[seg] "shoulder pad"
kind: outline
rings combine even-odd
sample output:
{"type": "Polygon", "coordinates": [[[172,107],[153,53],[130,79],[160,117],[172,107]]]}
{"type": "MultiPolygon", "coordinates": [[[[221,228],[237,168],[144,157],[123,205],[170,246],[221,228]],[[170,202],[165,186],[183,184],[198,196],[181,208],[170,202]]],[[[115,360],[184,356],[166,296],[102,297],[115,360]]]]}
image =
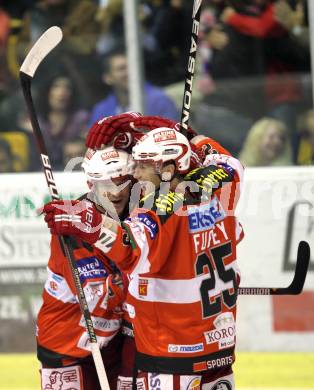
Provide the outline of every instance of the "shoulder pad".
{"type": "Polygon", "coordinates": [[[162,215],[171,214],[183,205],[184,198],[184,194],[180,193],[176,193],[172,191],[168,192],[170,193],[164,194],[159,194],[159,195],[155,200],[154,206],[155,206],[158,215],[160,214],[162,215]]]}

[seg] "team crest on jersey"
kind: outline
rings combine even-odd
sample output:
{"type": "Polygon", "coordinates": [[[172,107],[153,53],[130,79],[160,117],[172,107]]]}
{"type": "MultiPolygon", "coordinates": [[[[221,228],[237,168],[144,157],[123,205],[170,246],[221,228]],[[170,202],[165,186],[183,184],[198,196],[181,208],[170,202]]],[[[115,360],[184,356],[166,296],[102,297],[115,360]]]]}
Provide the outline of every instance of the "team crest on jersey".
{"type": "Polygon", "coordinates": [[[172,140],[176,140],[177,139],[175,130],[164,130],[159,132],[155,134],[154,135],[154,140],[156,143],[164,141],[172,140]]]}
{"type": "Polygon", "coordinates": [[[226,214],[219,201],[217,197],[214,197],[211,201],[201,205],[197,206],[192,206],[188,207],[189,232],[195,233],[207,230],[213,227],[215,223],[220,221],[225,218],[226,214]]]}
{"type": "Polygon", "coordinates": [[[139,279],[138,284],[138,292],[140,296],[147,296],[148,292],[148,280],[146,279],[139,279]]]}

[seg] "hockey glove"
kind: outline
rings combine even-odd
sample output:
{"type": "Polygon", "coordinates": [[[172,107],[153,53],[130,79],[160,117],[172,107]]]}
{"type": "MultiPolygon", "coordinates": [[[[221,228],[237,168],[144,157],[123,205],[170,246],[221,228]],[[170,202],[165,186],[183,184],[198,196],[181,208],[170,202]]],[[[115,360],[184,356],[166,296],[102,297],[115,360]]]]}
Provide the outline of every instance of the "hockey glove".
{"type": "Polygon", "coordinates": [[[47,203],[43,208],[43,212],[45,213],[45,220],[52,234],[61,235],[72,235],[88,243],[93,244],[98,240],[101,228],[102,216],[97,210],[92,202],[85,200],[81,201],[77,200],[60,200],[47,203]]]}
{"type": "MultiPolygon", "coordinates": [[[[179,131],[180,127],[179,123],[169,119],[157,116],[143,116],[139,113],[135,112],[127,112],[115,116],[105,117],[93,124],[88,133],[86,142],[86,146],[93,149],[99,149],[104,145],[112,145],[119,149],[127,149],[132,147],[146,132],[159,127],[166,127],[173,128],[179,131]]],[[[197,133],[189,126],[187,136],[189,139],[194,137],[197,133]]]]}
{"type": "MultiPolygon", "coordinates": [[[[164,127],[172,128],[178,131],[180,131],[180,123],[178,123],[170,119],[165,118],[158,116],[141,116],[139,117],[138,117],[133,120],[133,124],[134,128],[141,128],[146,130],[147,131],[155,129],[155,128],[164,127]]],[[[188,127],[187,134],[187,138],[190,139],[197,135],[196,131],[194,130],[190,127],[188,127]]]]}
{"type": "Polygon", "coordinates": [[[86,147],[94,149],[100,149],[104,145],[112,145],[117,148],[126,149],[132,146],[133,138],[132,134],[135,130],[130,127],[130,124],[137,118],[141,116],[141,114],[136,112],[127,112],[117,115],[113,116],[105,117],[94,123],[90,129],[86,141],[86,147]]]}
{"type": "Polygon", "coordinates": [[[205,155],[201,149],[196,148],[196,147],[194,144],[190,143],[191,150],[190,165],[190,169],[193,170],[197,168],[199,168],[203,166],[203,163],[205,159],[205,155]]]}

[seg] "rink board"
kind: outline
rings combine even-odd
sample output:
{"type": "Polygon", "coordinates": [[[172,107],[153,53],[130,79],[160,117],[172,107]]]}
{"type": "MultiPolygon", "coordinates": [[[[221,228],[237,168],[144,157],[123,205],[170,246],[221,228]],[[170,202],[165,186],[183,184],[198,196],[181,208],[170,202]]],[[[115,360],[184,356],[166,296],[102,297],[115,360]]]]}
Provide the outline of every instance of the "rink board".
{"type": "MultiPolygon", "coordinates": [[[[238,257],[242,273],[242,286],[247,287],[287,286],[292,281],[296,257],[297,245],[300,239],[306,239],[314,249],[314,168],[257,168],[246,170],[242,196],[238,209],[239,220],[243,223],[246,237],[239,246],[238,257]],[[289,218],[293,214],[293,223],[289,223],[289,218]]],[[[0,351],[30,351],[34,349],[34,319],[41,303],[41,290],[46,274],[45,269],[49,255],[49,233],[45,226],[41,217],[36,216],[36,211],[49,197],[47,193],[45,179],[42,173],[1,175],[0,210],[0,309],[1,333],[6,334],[0,351]],[[24,335],[22,342],[16,335],[18,335],[24,335]]],[[[311,267],[306,281],[304,294],[297,297],[268,297],[240,296],[237,328],[237,347],[242,351],[314,351],[314,260],[312,255],[311,267]]],[[[83,173],[56,173],[56,181],[59,190],[65,198],[78,197],[87,190],[83,173]]]]}

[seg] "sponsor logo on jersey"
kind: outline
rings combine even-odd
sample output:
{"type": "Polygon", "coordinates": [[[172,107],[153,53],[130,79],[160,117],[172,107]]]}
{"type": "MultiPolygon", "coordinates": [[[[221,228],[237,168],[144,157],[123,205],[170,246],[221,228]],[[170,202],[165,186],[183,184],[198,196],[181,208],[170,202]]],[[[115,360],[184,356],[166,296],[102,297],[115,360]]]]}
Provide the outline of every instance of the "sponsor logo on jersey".
{"type": "MultiPolygon", "coordinates": [[[[94,328],[101,331],[116,331],[120,329],[121,321],[122,320],[114,319],[110,320],[100,317],[93,316],[91,317],[94,328]]],[[[86,327],[86,323],[84,317],[82,316],[79,324],[80,326],[85,328],[86,327]]]]}
{"type": "Polygon", "coordinates": [[[175,140],[177,139],[175,130],[164,130],[159,132],[155,134],[154,135],[154,140],[156,143],[169,140],[175,140]]]}
{"type": "Polygon", "coordinates": [[[232,390],[232,384],[227,380],[219,380],[214,386],[209,389],[211,390],[232,390]]]}
{"type": "Polygon", "coordinates": [[[198,343],[200,344],[186,345],[168,344],[168,352],[177,353],[193,353],[201,351],[205,350],[204,349],[204,344],[202,343],[198,343]]]}
{"type": "Polygon", "coordinates": [[[165,194],[160,194],[158,198],[155,201],[155,206],[157,210],[157,215],[162,215],[171,214],[181,206],[183,205],[184,197],[184,195],[180,193],[176,193],[171,191],[169,193],[165,194]]]}
{"type": "Polygon", "coordinates": [[[161,390],[161,377],[160,379],[161,374],[155,373],[148,374],[149,382],[149,387],[150,389],[161,390]]]}
{"type": "Polygon", "coordinates": [[[201,379],[199,378],[193,378],[188,385],[187,384],[186,390],[199,390],[201,389],[200,384],[201,386],[201,379]]]}
{"type": "Polygon", "coordinates": [[[151,216],[147,214],[141,213],[142,214],[138,214],[137,217],[131,219],[134,221],[135,220],[142,222],[149,233],[151,239],[154,239],[156,236],[158,232],[158,226],[157,224],[151,216]]]}
{"type": "Polygon", "coordinates": [[[91,256],[93,257],[84,258],[76,261],[77,267],[79,272],[80,278],[82,284],[87,280],[93,279],[102,278],[106,277],[108,274],[105,268],[103,263],[98,260],[95,256],[91,256]]]}
{"type": "Polygon", "coordinates": [[[148,292],[148,280],[146,279],[139,279],[138,284],[138,292],[140,296],[147,296],[148,292]]]}
{"type": "Polygon", "coordinates": [[[103,161],[107,160],[111,158],[119,158],[119,154],[118,151],[114,150],[106,152],[105,152],[101,154],[101,158],[103,161]]]}
{"type": "MultiPolygon", "coordinates": [[[[118,377],[117,386],[117,390],[132,390],[132,386],[133,378],[131,377],[124,377],[120,376],[118,377]]],[[[136,386],[137,390],[146,390],[147,388],[147,386],[145,382],[145,378],[137,378],[136,382],[136,386]]]]}
{"type": "Polygon", "coordinates": [[[224,219],[226,215],[217,197],[214,197],[210,202],[197,206],[188,207],[189,232],[193,233],[200,232],[212,228],[216,222],[220,221],[224,219]]]}
{"type": "Polygon", "coordinates": [[[173,375],[162,374],[156,373],[148,373],[148,380],[149,386],[147,387],[151,390],[158,390],[173,389],[173,375]]]}
{"type": "Polygon", "coordinates": [[[215,329],[203,333],[207,344],[218,343],[219,349],[229,348],[235,345],[235,337],[236,331],[233,313],[229,312],[227,313],[223,313],[218,316],[217,317],[214,322],[215,329]]]}
{"type": "Polygon", "coordinates": [[[215,189],[221,188],[222,183],[226,182],[230,182],[232,178],[230,175],[230,171],[226,172],[225,169],[213,166],[203,168],[197,168],[191,171],[185,176],[185,180],[187,181],[191,180],[198,184],[199,188],[204,192],[211,195],[215,189]]]}
{"type": "Polygon", "coordinates": [[[231,355],[229,356],[228,356],[216,359],[198,362],[193,364],[193,370],[194,372],[198,372],[207,370],[214,369],[230,365],[233,363],[233,356],[231,355]]]}

